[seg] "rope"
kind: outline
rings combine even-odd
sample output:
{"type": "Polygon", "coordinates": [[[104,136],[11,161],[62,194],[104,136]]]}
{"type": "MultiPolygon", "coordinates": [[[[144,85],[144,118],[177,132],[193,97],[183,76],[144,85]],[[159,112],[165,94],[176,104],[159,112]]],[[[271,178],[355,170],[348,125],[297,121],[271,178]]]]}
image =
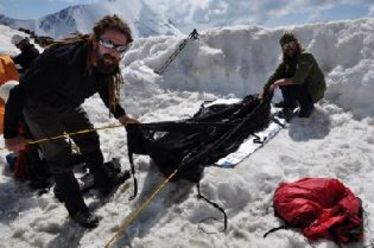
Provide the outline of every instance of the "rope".
{"type": "MultiPolygon", "coordinates": [[[[29,140],[31,139],[26,140],[26,144],[28,144],[30,145],[43,143],[49,141],[57,140],[74,136],[88,133],[101,130],[114,128],[121,127],[125,127],[121,124],[113,124],[111,125],[110,125],[102,127],[85,129],[74,132],[69,133],[65,133],[60,135],[55,136],[41,139],[35,140],[29,140]]],[[[6,149],[6,147],[2,147],[0,150],[2,150],[6,149]]]]}
{"type": "Polygon", "coordinates": [[[126,232],[128,228],[140,214],[150,203],[156,196],[178,172],[178,168],[172,172],[166,179],[159,184],[159,185],[138,209],[135,211],[121,224],[119,229],[106,244],[104,247],[106,248],[110,248],[118,238],[121,235],[126,232]]]}
{"type": "MultiPolygon", "coordinates": [[[[106,244],[104,247],[109,248],[115,243],[119,236],[126,232],[128,228],[140,214],[150,203],[155,197],[178,172],[179,169],[184,166],[180,166],[172,172],[156,189],[145,201],[141,206],[132,213],[130,215],[120,226],[119,229],[106,244]]],[[[218,146],[225,142],[232,135],[233,131],[236,131],[243,126],[244,121],[242,121],[231,133],[220,138],[213,144],[203,151],[194,156],[198,158],[201,157],[203,153],[212,150],[213,147],[218,145],[218,146]]],[[[263,101],[257,106],[253,109],[250,115],[245,118],[246,119],[250,118],[257,111],[264,105],[269,104],[269,100],[263,101]]],[[[214,206],[222,212],[224,216],[224,227],[223,231],[227,230],[227,216],[225,212],[221,207],[214,203],[212,205],[214,206]]],[[[208,202],[211,202],[204,197],[200,194],[201,197],[208,202]]],[[[199,188],[198,186],[198,191],[200,191],[199,188]]]]}

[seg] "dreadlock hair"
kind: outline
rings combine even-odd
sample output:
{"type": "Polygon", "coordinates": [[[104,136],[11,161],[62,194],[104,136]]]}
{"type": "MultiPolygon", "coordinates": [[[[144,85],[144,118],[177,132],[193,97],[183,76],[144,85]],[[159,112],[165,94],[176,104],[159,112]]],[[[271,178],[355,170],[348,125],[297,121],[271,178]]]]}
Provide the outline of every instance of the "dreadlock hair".
{"type": "Polygon", "coordinates": [[[128,24],[117,16],[118,15],[109,15],[105,16],[94,25],[93,30],[94,35],[96,40],[100,40],[99,39],[103,33],[107,30],[114,30],[119,32],[125,35],[127,39],[127,43],[131,43],[133,40],[132,33],[130,28],[128,24]]]}
{"type": "MultiPolygon", "coordinates": [[[[88,48],[87,60],[86,64],[85,73],[91,74],[93,70],[92,65],[91,56],[90,56],[92,49],[92,41],[94,40],[98,41],[103,33],[104,33],[108,30],[114,30],[119,32],[125,35],[127,39],[127,43],[131,43],[133,40],[132,32],[128,24],[122,20],[116,15],[110,16],[110,15],[105,16],[94,25],[93,30],[93,34],[84,34],[74,33],[73,36],[68,37],[61,40],[54,41],[49,47],[58,47],[62,45],[72,44],[77,43],[83,43],[87,44],[88,48]]],[[[113,74],[107,77],[103,78],[104,82],[102,83],[108,84],[109,92],[109,107],[114,113],[116,106],[118,106],[120,99],[120,88],[124,81],[119,67],[118,65],[113,74]]]]}
{"type": "MultiPolygon", "coordinates": [[[[133,38],[131,30],[128,24],[116,15],[106,15],[94,25],[93,30],[93,35],[95,40],[98,41],[103,33],[108,30],[114,30],[119,32],[125,35],[127,39],[127,44],[133,42],[133,38]]],[[[114,112],[116,107],[119,103],[120,97],[120,85],[124,84],[124,80],[121,74],[119,67],[117,67],[112,77],[109,81],[109,99],[110,109],[114,112]]]]}

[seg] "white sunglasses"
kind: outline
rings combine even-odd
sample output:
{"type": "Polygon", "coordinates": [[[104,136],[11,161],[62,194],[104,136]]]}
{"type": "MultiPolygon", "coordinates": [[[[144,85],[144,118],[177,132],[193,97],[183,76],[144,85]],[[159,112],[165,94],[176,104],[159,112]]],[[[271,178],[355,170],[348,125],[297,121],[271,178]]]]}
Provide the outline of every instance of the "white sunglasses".
{"type": "Polygon", "coordinates": [[[116,44],[112,41],[108,39],[103,39],[102,37],[99,41],[99,44],[105,48],[109,49],[114,50],[117,52],[122,54],[129,50],[132,44],[133,43],[129,43],[125,45],[120,44],[116,44]]]}

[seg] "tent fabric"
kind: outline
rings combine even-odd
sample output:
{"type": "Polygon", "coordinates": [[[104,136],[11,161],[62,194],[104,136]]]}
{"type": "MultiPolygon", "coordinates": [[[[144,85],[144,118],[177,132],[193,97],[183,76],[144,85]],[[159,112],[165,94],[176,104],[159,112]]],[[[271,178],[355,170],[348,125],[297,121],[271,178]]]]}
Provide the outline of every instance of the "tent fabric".
{"type": "Polygon", "coordinates": [[[295,182],[289,183],[281,183],[275,192],[273,203],[275,214],[281,218],[291,227],[299,227],[304,235],[311,240],[315,240],[321,238],[326,238],[341,244],[362,240],[363,236],[363,222],[361,202],[359,198],[354,195],[351,190],[343,185],[339,180],[330,178],[305,178],[295,182]]]}
{"type": "MultiPolygon", "coordinates": [[[[6,55],[0,55],[0,86],[7,82],[11,80],[19,81],[19,75],[17,71],[16,67],[13,61],[10,56],[6,55]]],[[[1,98],[0,101],[0,134],[3,134],[3,125],[5,110],[5,103],[1,98]]]]}
{"type": "Polygon", "coordinates": [[[178,172],[173,180],[184,179],[197,182],[201,179],[204,167],[212,164],[222,157],[237,150],[240,145],[250,134],[266,128],[270,120],[270,102],[262,102],[254,95],[249,95],[237,103],[231,104],[213,104],[207,107],[203,104],[199,110],[192,118],[179,121],[163,122],[143,124],[127,125],[128,151],[130,157],[134,154],[138,154],[149,155],[155,164],[165,176],[170,175],[174,170],[178,168],[178,172]]]}

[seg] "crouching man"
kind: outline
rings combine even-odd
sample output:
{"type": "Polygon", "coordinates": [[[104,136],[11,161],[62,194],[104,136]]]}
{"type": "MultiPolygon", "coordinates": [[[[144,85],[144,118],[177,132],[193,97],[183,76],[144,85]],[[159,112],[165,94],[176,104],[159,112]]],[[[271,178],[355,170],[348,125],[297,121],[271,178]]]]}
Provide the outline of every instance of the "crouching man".
{"type": "Polygon", "coordinates": [[[283,113],[287,115],[295,108],[299,105],[300,106],[299,117],[304,118],[308,118],[314,110],[314,104],[323,98],[326,87],[324,76],[317,62],[312,54],[304,50],[293,33],[284,33],[280,39],[280,44],[283,54],[283,59],[275,71],[270,77],[264,87],[263,92],[260,96],[260,98],[271,96],[276,88],[280,88],[282,92],[283,100],[275,106],[283,108],[283,113]]]}

